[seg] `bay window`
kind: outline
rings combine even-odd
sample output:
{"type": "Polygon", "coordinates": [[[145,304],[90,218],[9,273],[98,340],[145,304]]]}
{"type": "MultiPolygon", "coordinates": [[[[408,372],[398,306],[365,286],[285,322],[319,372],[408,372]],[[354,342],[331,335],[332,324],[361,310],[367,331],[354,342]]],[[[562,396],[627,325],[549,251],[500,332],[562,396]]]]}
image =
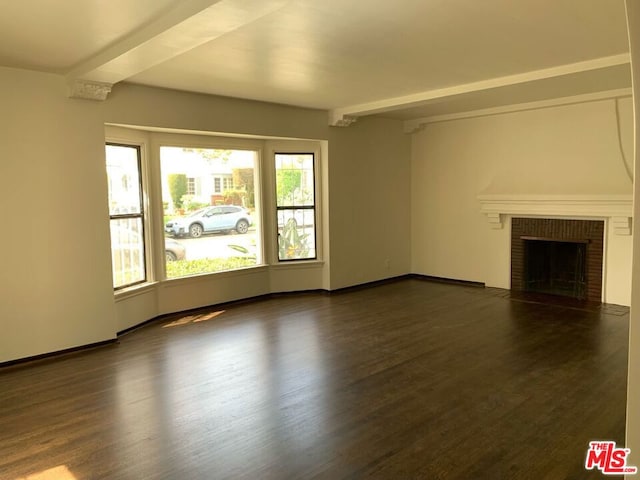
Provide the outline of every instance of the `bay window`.
{"type": "Polygon", "coordinates": [[[106,144],[106,159],[112,255],[113,287],[118,290],[155,281],[171,280],[248,268],[265,264],[265,253],[271,263],[313,260],[318,259],[317,242],[316,155],[310,142],[278,141],[277,145],[257,139],[235,139],[128,130],[117,127],[106,144]],[[262,199],[268,209],[266,227],[262,225],[262,199]],[[302,153],[290,153],[286,149],[300,146],[302,153]],[[265,149],[270,152],[263,166],[261,154],[265,149]]]}

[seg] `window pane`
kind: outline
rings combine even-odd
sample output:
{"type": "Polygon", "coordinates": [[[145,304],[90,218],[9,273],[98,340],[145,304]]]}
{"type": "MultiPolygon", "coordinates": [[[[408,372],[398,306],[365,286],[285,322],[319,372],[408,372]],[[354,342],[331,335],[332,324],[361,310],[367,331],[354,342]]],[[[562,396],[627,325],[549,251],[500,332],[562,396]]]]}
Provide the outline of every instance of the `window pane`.
{"type": "Polygon", "coordinates": [[[262,264],[261,233],[259,207],[255,193],[255,187],[258,183],[257,172],[257,155],[256,151],[187,148],[162,146],[160,150],[163,203],[165,207],[164,217],[165,235],[181,246],[184,252],[183,258],[167,258],[166,268],[167,278],[172,278],[230,270],[262,264]],[[187,178],[193,178],[198,187],[195,195],[189,195],[187,178]]]}
{"type": "Polygon", "coordinates": [[[276,166],[276,199],[278,207],[305,206],[314,206],[314,179],[313,154],[275,154],[276,166]]]}
{"type": "Polygon", "coordinates": [[[279,260],[311,259],[316,258],[315,235],[315,209],[283,209],[278,211],[279,255],[279,260]]]}
{"type": "Polygon", "coordinates": [[[116,288],[141,282],[146,279],[145,268],[144,243],[143,227],[142,218],[138,217],[136,218],[123,218],[111,219],[112,266],[114,283],[114,288],[116,288]]]}
{"type": "Polygon", "coordinates": [[[115,145],[106,144],[106,159],[112,252],[112,264],[114,288],[119,288],[146,281],[144,232],[143,227],[144,220],[143,216],[142,191],[140,168],[140,150],[137,146],[115,145]]]}
{"type": "Polygon", "coordinates": [[[128,146],[110,145],[106,145],[106,157],[108,180],[108,194],[110,215],[135,214],[140,214],[142,210],[141,201],[141,189],[139,169],[139,148],[128,146]]]}
{"type": "Polygon", "coordinates": [[[315,204],[314,155],[310,153],[304,154],[284,153],[275,155],[276,177],[276,199],[279,251],[279,260],[289,260],[312,259],[316,258],[315,204]]]}

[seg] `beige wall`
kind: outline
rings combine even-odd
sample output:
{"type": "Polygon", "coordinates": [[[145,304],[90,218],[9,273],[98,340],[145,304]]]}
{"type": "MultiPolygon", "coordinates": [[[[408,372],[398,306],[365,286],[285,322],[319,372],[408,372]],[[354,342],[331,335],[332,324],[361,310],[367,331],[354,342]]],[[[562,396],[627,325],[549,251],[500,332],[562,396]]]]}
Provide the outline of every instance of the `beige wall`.
{"type": "Polygon", "coordinates": [[[0,282],[0,362],[101,341],[115,337],[114,307],[111,276],[106,180],[104,158],[102,114],[98,104],[67,100],[65,83],[60,77],[0,67],[0,101],[3,113],[0,117],[0,166],[2,218],[6,230],[0,237],[0,250],[3,254],[0,282]]]}
{"type": "Polygon", "coordinates": [[[328,289],[409,273],[409,160],[410,138],[402,133],[400,121],[379,119],[364,120],[354,129],[329,128],[327,112],[128,85],[116,85],[106,103],[67,99],[65,81],[58,76],[4,68],[0,71],[0,98],[5,114],[1,117],[0,176],[5,182],[0,192],[7,234],[0,236],[0,248],[6,253],[0,283],[0,362],[46,353],[114,338],[118,332],[161,314],[280,291],[328,289]],[[252,270],[156,284],[114,298],[111,275],[106,180],[104,157],[105,123],[215,133],[318,140],[322,152],[321,173],[323,263],[301,266],[260,267],[252,270]],[[329,216],[329,205],[336,205],[335,218],[329,216]]]}
{"type": "MultiPolygon", "coordinates": [[[[618,101],[619,121],[616,116],[616,100],[609,100],[431,124],[413,135],[412,156],[412,272],[421,274],[483,282],[490,286],[510,288],[510,223],[508,218],[502,230],[491,229],[477,199],[478,194],[534,194],[539,195],[562,194],[631,194],[632,184],[625,168],[625,158],[629,165],[632,158],[631,99],[625,98],[618,101]],[[618,136],[618,123],[622,126],[618,136]]],[[[606,269],[604,283],[604,301],[629,306],[630,292],[631,237],[610,233],[606,237],[606,269]]]]}
{"type": "Polygon", "coordinates": [[[411,206],[410,137],[402,133],[402,125],[398,122],[376,118],[367,118],[345,129],[332,129],[329,140],[331,154],[329,159],[331,274],[331,289],[344,287],[409,273],[410,265],[411,225],[411,206]]]}
{"type": "Polygon", "coordinates": [[[211,133],[229,133],[310,139],[326,139],[329,131],[327,111],[305,109],[244,100],[204,95],[126,84],[117,84],[103,105],[105,122],[151,127],[181,129],[211,133]]]}

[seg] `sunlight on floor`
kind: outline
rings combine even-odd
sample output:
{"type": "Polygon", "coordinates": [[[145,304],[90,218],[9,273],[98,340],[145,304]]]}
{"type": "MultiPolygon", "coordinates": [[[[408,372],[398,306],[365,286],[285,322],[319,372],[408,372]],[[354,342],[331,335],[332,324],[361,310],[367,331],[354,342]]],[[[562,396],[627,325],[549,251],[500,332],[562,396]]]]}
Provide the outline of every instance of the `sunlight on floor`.
{"type": "Polygon", "coordinates": [[[209,320],[214,318],[226,312],[224,311],[218,311],[199,315],[192,315],[183,317],[167,324],[162,326],[162,328],[172,327],[184,325],[191,323],[195,323],[209,320]]]}
{"type": "Polygon", "coordinates": [[[194,319],[194,323],[198,322],[205,321],[212,319],[220,315],[226,311],[219,311],[217,312],[212,312],[208,314],[201,315],[194,319]]]}
{"type": "Polygon", "coordinates": [[[62,465],[52,468],[33,474],[22,477],[17,478],[14,480],[78,480],[69,470],[67,466],[62,465]]]}

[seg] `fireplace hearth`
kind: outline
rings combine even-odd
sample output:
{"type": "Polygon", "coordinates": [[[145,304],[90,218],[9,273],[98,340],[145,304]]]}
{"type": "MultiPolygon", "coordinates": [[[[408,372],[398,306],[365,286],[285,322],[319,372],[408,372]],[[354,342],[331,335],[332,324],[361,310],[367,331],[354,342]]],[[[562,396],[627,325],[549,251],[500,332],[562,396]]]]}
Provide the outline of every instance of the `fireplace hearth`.
{"type": "Polygon", "coordinates": [[[511,270],[511,288],[515,291],[531,292],[564,296],[582,300],[600,302],[602,295],[603,245],[604,221],[527,218],[512,218],[511,270]]]}

